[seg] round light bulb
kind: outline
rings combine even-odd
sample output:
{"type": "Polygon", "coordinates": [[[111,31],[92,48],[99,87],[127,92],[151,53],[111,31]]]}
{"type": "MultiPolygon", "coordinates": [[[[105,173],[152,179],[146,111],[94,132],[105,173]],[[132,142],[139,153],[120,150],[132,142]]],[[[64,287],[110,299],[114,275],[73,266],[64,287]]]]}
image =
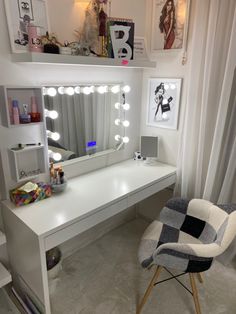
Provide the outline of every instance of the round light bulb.
{"type": "Polygon", "coordinates": [[[49,89],[48,87],[47,93],[49,96],[54,97],[56,96],[57,92],[57,91],[54,87],[50,87],[49,89]]]}
{"type": "Polygon", "coordinates": [[[63,95],[65,92],[65,88],[62,86],[61,85],[58,89],[58,93],[61,95],[63,95]]]}
{"type": "Polygon", "coordinates": [[[120,135],[115,135],[115,139],[116,141],[120,141],[121,137],[120,135]]]}
{"type": "Polygon", "coordinates": [[[108,90],[108,86],[99,86],[97,89],[98,93],[103,94],[107,92],[108,90]]]}
{"type": "Polygon", "coordinates": [[[123,143],[127,144],[129,142],[129,138],[126,136],[124,137],[123,138],[123,143]]]}
{"type": "Polygon", "coordinates": [[[52,157],[55,161],[60,161],[62,159],[62,155],[59,153],[54,153],[53,152],[52,157]]]}
{"type": "Polygon", "coordinates": [[[120,86],[118,85],[113,86],[111,88],[111,92],[115,94],[119,93],[120,91],[120,86]]]}
{"type": "Polygon", "coordinates": [[[75,92],[73,87],[67,87],[66,90],[66,94],[70,96],[73,96],[75,92]]]}
{"type": "Polygon", "coordinates": [[[91,94],[91,90],[90,87],[84,87],[82,91],[85,95],[87,95],[91,94]]]}
{"type": "Polygon", "coordinates": [[[57,132],[51,132],[51,136],[50,136],[54,141],[58,141],[60,138],[60,134],[57,132]]]}
{"type": "Polygon", "coordinates": [[[123,109],[127,111],[130,109],[130,105],[128,103],[124,103],[126,104],[123,104],[123,109]]]}
{"type": "Polygon", "coordinates": [[[115,121],[115,125],[119,126],[121,121],[119,120],[121,119],[116,119],[115,121]]]}
{"type": "Polygon", "coordinates": [[[78,86],[77,85],[74,89],[74,90],[76,94],[80,94],[80,87],[78,86]]]}
{"type": "Polygon", "coordinates": [[[123,121],[123,126],[125,127],[129,127],[130,123],[128,120],[124,120],[126,121],[123,121]]]}
{"type": "Polygon", "coordinates": [[[57,111],[53,110],[51,111],[49,111],[49,115],[48,115],[52,120],[53,118],[53,120],[58,118],[59,115],[57,111]]]}
{"type": "Polygon", "coordinates": [[[125,93],[129,93],[131,91],[131,87],[127,85],[125,85],[122,89],[123,92],[125,93]]]}
{"type": "Polygon", "coordinates": [[[115,103],[115,107],[118,111],[120,108],[120,103],[115,103]]]}

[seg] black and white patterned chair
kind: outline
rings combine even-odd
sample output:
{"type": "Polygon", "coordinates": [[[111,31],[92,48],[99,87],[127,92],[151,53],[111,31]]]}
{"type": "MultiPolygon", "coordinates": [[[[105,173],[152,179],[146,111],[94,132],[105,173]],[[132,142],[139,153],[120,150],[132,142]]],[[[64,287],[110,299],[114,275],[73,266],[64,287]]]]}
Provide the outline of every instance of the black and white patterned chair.
{"type": "Polygon", "coordinates": [[[186,273],[189,273],[192,291],[188,290],[193,296],[197,314],[201,313],[196,285],[193,273],[197,273],[199,281],[203,282],[200,273],[210,268],[213,258],[223,253],[231,243],[236,234],[236,204],[222,205],[215,205],[208,201],[200,199],[194,199],[190,201],[185,199],[177,198],[168,201],[166,205],[162,210],[160,214],[160,221],[155,220],[149,226],[144,233],[139,248],[139,261],[144,268],[149,268],[154,265],[158,265],[156,271],[137,310],[137,314],[141,313],[141,310],[145,303],[152,289],[157,283],[156,281],[163,266],[172,276],[169,280],[174,278],[180,282],[177,277],[186,273]],[[167,268],[175,269],[183,273],[175,277],[167,268]]]}

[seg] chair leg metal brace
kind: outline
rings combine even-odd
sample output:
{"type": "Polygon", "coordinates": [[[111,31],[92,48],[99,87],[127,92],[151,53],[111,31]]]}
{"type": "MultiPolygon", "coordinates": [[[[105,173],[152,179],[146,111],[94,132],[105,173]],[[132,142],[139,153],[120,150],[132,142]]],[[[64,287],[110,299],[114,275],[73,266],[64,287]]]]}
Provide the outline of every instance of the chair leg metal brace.
{"type": "Polygon", "coordinates": [[[157,268],[151,281],[140,304],[137,309],[136,314],[140,314],[143,307],[147,300],[147,299],[149,296],[155,284],[155,282],[157,279],[162,269],[162,267],[161,266],[157,266],[157,268]]]}
{"type": "MultiPolygon", "coordinates": [[[[137,308],[136,314],[140,314],[142,309],[146,302],[153,288],[156,284],[162,283],[168,280],[172,279],[176,279],[180,284],[192,294],[194,301],[196,312],[196,314],[201,314],[200,304],[199,302],[197,289],[194,276],[194,273],[189,273],[190,280],[192,291],[192,292],[177,279],[177,277],[184,275],[182,274],[175,276],[170,272],[166,269],[173,277],[168,279],[157,282],[156,281],[162,269],[162,267],[161,266],[157,266],[157,268],[151,281],[144,295],[140,304],[137,308]]],[[[198,272],[197,275],[197,276],[200,282],[202,283],[203,281],[201,276],[198,272]]]]}

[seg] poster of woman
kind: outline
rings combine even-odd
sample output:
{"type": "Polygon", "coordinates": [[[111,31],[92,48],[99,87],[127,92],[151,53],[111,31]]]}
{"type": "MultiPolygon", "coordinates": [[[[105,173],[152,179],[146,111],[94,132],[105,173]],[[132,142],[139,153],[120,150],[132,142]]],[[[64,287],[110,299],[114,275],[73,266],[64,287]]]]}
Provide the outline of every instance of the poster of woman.
{"type": "Polygon", "coordinates": [[[153,0],[153,6],[152,41],[152,51],[161,50],[175,49],[179,49],[183,48],[185,37],[186,30],[187,4],[187,0],[153,0]]]}
{"type": "Polygon", "coordinates": [[[147,125],[164,128],[177,129],[178,118],[180,95],[181,83],[181,79],[152,78],[153,79],[149,79],[149,86],[148,100],[147,121],[147,125]]]}

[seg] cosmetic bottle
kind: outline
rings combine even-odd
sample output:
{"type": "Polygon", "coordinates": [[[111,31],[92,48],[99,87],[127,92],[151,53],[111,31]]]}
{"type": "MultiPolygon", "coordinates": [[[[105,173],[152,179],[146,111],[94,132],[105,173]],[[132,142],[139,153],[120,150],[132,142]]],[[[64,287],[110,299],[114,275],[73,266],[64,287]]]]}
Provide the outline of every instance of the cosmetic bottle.
{"type": "Polygon", "coordinates": [[[12,101],[11,97],[8,97],[8,104],[9,116],[10,124],[13,124],[13,110],[12,101]]]}
{"type": "Polygon", "coordinates": [[[36,100],[36,98],[37,97],[33,96],[31,98],[31,110],[30,114],[31,118],[31,122],[40,122],[40,112],[39,114],[36,100]]]}
{"type": "Polygon", "coordinates": [[[13,120],[13,124],[18,125],[16,124],[20,124],[19,113],[19,107],[18,102],[17,100],[13,100],[12,103],[12,110],[13,120]]]}
{"type": "Polygon", "coordinates": [[[20,123],[24,124],[32,122],[31,121],[31,117],[28,113],[28,104],[23,104],[23,112],[24,113],[20,114],[20,123]]]}

